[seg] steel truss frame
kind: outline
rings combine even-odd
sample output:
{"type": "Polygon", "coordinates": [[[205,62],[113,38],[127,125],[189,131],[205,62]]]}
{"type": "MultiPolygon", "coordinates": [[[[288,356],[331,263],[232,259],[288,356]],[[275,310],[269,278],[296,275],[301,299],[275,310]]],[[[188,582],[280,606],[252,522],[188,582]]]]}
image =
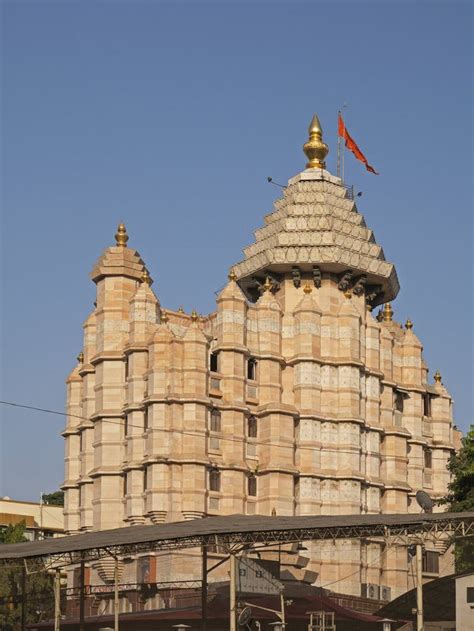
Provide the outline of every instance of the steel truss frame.
{"type": "Polygon", "coordinates": [[[120,557],[155,551],[176,550],[206,546],[218,546],[230,553],[243,547],[256,549],[278,545],[307,541],[372,538],[376,537],[404,545],[422,540],[447,540],[452,541],[458,538],[474,536],[474,518],[460,517],[443,518],[441,513],[439,519],[416,522],[412,524],[370,525],[353,525],[345,526],[283,529],[215,534],[199,534],[161,540],[127,544],[109,545],[105,547],[92,548],[78,552],[68,552],[29,559],[24,559],[29,573],[46,569],[54,569],[86,562],[96,561],[110,556],[120,557]]]}

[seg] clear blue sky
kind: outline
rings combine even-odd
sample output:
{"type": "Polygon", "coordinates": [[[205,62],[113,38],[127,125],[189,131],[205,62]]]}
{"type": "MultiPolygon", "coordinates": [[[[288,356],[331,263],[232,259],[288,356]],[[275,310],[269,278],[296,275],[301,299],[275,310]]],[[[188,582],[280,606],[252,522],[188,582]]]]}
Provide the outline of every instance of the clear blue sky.
{"type": "MultiPolygon", "coordinates": [[[[327,166],[335,173],[336,111],[347,101],[347,126],[381,176],[373,176],[351,157],[347,157],[347,179],[363,192],[359,207],[390,261],[396,264],[402,289],[393,306],[397,320],[412,318],[432,374],[438,367],[454,397],[456,423],[465,430],[472,419],[472,48],[471,3],[451,2],[253,2],[13,2],[3,1],[2,143],[3,155],[2,399],[62,410],[65,396],[64,381],[82,345],[82,324],[94,302],[94,285],[87,277],[102,249],[111,244],[118,221],[126,221],[132,247],[137,247],[155,279],[154,289],[165,307],[213,311],[216,291],[225,283],[229,266],[238,260],[279,192],[265,181],[268,174],[283,182],[305,167],[302,145],[313,110],[319,113],[331,151],[327,166]]],[[[63,418],[3,407],[0,493],[29,500],[58,487],[63,477],[63,418]]]]}

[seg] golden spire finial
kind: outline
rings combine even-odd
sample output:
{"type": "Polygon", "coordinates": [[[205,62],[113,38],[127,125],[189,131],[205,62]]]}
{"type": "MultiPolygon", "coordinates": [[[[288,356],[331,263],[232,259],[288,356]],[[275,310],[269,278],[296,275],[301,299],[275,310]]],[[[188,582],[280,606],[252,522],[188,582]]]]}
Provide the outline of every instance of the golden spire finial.
{"type": "Polygon", "coordinates": [[[166,311],[162,309],[161,312],[160,319],[161,323],[165,324],[169,321],[169,317],[166,311]]]}
{"type": "Polygon", "coordinates": [[[124,223],[120,223],[117,229],[117,233],[115,235],[116,242],[117,246],[122,247],[126,247],[126,244],[129,239],[129,237],[127,233],[126,228],[124,223]]]}
{"type": "Polygon", "coordinates": [[[197,322],[199,318],[199,315],[195,309],[193,309],[191,315],[191,319],[193,322],[197,322]]]}
{"type": "Polygon", "coordinates": [[[147,269],[145,267],[142,274],[141,281],[143,283],[145,283],[150,286],[152,284],[152,280],[147,269]]]}
{"type": "Polygon", "coordinates": [[[272,283],[269,277],[267,275],[264,285],[262,286],[263,292],[265,292],[270,291],[272,288],[272,283]]]}
{"type": "Polygon", "coordinates": [[[441,384],[442,382],[442,376],[439,370],[438,369],[434,375],[434,380],[436,384],[441,384]]]}
{"type": "Polygon", "coordinates": [[[183,306],[180,305],[178,309],[178,313],[182,314],[184,313],[184,309],[183,306]]]}
{"type": "Polygon", "coordinates": [[[411,320],[409,319],[408,318],[405,324],[405,328],[408,330],[411,330],[413,328],[413,324],[411,320]]]}
{"type": "Polygon", "coordinates": [[[228,280],[230,281],[234,281],[234,283],[237,279],[237,275],[233,269],[232,268],[228,275],[228,280]]]}
{"type": "Polygon", "coordinates": [[[383,321],[387,322],[391,322],[393,317],[393,311],[390,302],[386,302],[384,306],[382,314],[383,314],[383,321]]]}
{"type": "Polygon", "coordinates": [[[78,354],[77,359],[77,361],[81,364],[83,364],[84,360],[84,353],[82,351],[78,354]]]}
{"type": "Polygon", "coordinates": [[[307,283],[306,283],[303,289],[304,293],[308,295],[312,292],[312,288],[309,282],[307,283]]]}
{"type": "Polygon", "coordinates": [[[309,140],[304,144],[303,149],[308,159],[307,168],[314,168],[325,169],[325,158],[329,151],[328,145],[322,141],[322,128],[318,117],[315,113],[308,128],[309,140]]]}

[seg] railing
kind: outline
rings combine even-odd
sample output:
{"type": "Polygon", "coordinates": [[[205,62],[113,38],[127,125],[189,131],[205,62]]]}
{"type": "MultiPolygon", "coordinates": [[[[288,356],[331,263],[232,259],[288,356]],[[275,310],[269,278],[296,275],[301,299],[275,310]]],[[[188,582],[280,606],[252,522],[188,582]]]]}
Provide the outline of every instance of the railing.
{"type": "Polygon", "coordinates": [[[345,189],[345,195],[346,199],[353,200],[354,200],[355,196],[354,195],[354,189],[353,185],[347,185],[343,184],[343,185],[345,189]]]}

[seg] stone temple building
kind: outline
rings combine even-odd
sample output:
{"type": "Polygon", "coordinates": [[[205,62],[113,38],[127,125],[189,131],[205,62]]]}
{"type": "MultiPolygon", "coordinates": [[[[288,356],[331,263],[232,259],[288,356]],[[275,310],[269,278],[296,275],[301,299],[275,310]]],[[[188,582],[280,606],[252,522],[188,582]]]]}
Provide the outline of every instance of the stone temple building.
{"type": "MultiPolygon", "coordinates": [[[[403,326],[394,320],[392,306],[399,290],[397,274],[356,206],[352,190],[324,168],[328,146],[323,142],[320,121],[314,116],[305,148],[307,168],[290,179],[238,264],[231,267],[227,283],[216,299],[216,311],[204,316],[163,307],[152,289],[151,275],[136,249],[129,247],[125,225],[119,225],[114,245],[104,250],[90,275],[97,288],[96,304],[84,324],[84,344],[76,366],[67,379],[69,419],[65,431],[65,528],[69,533],[228,514],[286,515],[421,512],[414,495],[423,488],[435,499],[445,495],[448,482],[447,461],[455,446],[451,399],[437,371],[431,384],[419,340],[410,321],[403,326]]],[[[305,543],[307,565],[295,563],[295,576],[319,585],[332,584],[339,592],[388,600],[413,587],[405,546],[376,540],[305,543]]],[[[199,577],[200,565],[188,550],[123,563],[121,582],[138,583],[142,571],[149,581],[186,580],[199,577]]],[[[106,583],[113,578],[105,560],[88,569],[91,582],[106,583]]],[[[427,551],[425,571],[443,572],[442,550],[427,551]]]]}

